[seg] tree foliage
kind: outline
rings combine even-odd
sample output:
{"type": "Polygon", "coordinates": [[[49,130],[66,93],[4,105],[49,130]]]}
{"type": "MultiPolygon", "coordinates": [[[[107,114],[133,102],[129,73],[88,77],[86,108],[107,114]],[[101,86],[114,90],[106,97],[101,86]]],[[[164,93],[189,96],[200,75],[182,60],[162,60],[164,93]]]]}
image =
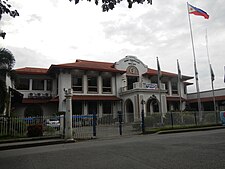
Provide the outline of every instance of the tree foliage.
{"type": "Polygon", "coordinates": [[[0,114],[2,114],[7,106],[6,104],[7,100],[7,97],[9,97],[7,92],[7,88],[5,80],[6,80],[6,75],[9,75],[11,77],[12,68],[14,67],[15,61],[14,55],[7,49],[3,48],[0,48],[0,114]]]}
{"type": "MultiPolygon", "coordinates": [[[[99,0],[94,0],[96,5],[99,5],[97,4],[101,3],[103,13],[104,12],[108,11],[107,12],[110,10],[113,10],[117,4],[123,1],[124,0],[102,0],[100,3],[99,0]]],[[[132,8],[132,5],[135,3],[139,4],[143,4],[144,2],[148,2],[147,3],[152,5],[152,0],[127,0],[128,6],[128,8],[132,8]]],[[[75,5],[79,3],[81,1],[79,0],[69,0],[70,2],[74,1],[75,3],[75,5]]],[[[90,0],[86,0],[90,2],[92,1],[90,0]]]]}
{"type": "MultiPolygon", "coordinates": [[[[8,2],[8,0],[0,0],[0,20],[2,19],[2,15],[4,14],[8,14],[10,16],[14,18],[17,16],[19,16],[19,14],[17,10],[11,10],[11,6],[12,7],[8,2]]],[[[2,31],[0,33],[0,38],[1,36],[4,40],[6,33],[2,31]]]]}

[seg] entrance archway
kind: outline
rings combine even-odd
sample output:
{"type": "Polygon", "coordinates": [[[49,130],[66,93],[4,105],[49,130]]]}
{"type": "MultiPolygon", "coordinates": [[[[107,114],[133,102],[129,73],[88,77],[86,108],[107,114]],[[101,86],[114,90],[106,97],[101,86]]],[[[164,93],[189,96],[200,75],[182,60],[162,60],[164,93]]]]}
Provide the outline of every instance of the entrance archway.
{"type": "Polygon", "coordinates": [[[134,122],[134,109],[132,101],[129,99],[128,98],[125,102],[125,111],[126,121],[129,122],[134,122]]]}
{"type": "Polygon", "coordinates": [[[147,116],[152,114],[153,113],[159,112],[159,102],[155,95],[151,96],[148,100],[147,103],[146,107],[147,105],[146,109],[147,107],[147,116]]]}

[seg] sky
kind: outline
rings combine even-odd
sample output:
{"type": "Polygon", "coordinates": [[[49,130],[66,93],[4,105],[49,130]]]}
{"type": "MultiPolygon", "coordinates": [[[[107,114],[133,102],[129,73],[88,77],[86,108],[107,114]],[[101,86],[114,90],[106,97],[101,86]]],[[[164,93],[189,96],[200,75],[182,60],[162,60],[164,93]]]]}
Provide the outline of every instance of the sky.
{"type": "MultiPolygon", "coordinates": [[[[10,4],[19,12],[20,16],[13,19],[5,14],[0,22],[0,29],[4,30],[7,34],[5,39],[0,38],[0,47],[5,47],[11,51],[15,57],[16,63],[14,68],[33,67],[49,68],[51,64],[58,64],[75,62],[78,59],[108,62],[116,62],[128,55],[135,56],[152,69],[157,69],[157,64],[156,57],[160,58],[159,59],[161,70],[170,72],[177,73],[177,67],[176,63],[178,58],[182,74],[194,77],[194,60],[192,49],[187,9],[187,0],[153,0],[153,6],[146,3],[142,5],[134,4],[132,9],[127,8],[127,1],[117,4],[115,9],[108,12],[103,12],[100,5],[96,6],[94,2],[81,1],[76,5],[68,0],[9,0],[10,4]]],[[[211,90],[211,85],[209,64],[208,60],[210,59],[215,76],[214,87],[217,89],[225,87],[224,78],[225,54],[225,9],[224,0],[188,0],[190,4],[203,10],[209,14],[208,20],[200,16],[190,15],[192,27],[197,67],[199,78],[200,91],[211,90]],[[206,30],[207,30],[209,59],[208,57],[206,47],[206,30]]],[[[196,92],[195,79],[188,81],[195,84],[188,87],[188,92],[196,92]]]]}

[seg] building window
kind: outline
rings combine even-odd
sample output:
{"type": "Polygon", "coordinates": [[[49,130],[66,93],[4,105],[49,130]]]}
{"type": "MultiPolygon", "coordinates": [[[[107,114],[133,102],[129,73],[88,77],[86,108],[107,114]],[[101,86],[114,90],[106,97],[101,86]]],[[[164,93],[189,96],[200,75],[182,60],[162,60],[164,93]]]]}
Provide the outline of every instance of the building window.
{"type": "Polygon", "coordinates": [[[44,90],[44,80],[34,79],[33,78],[32,86],[32,90],[44,90]]]}
{"type": "Polygon", "coordinates": [[[112,112],[111,102],[103,102],[102,105],[103,110],[103,114],[111,114],[112,112]]]}
{"type": "Polygon", "coordinates": [[[22,78],[21,80],[20,78],[16,84],[17,91],[18,90],[29,90],[29,79],[24,79],[22,78]]]}
{"type": "Polygon", "coordinates": [[[97,92],[97,77],[88,77],[88,92],[97,92]]]}
{"type": "Polygon", "coordinates": [[[111,91],[111,78],[109,77],[102,77],[102,87],[103,93],[111,93],[112,89],[111,91]]]}
{"type": "Polygon", "coordinates": [[[187,86],[185,84],[184,89],[184,94],[187,94],[187,86]]]}
{"type": "Polygon", "coordinates": [[[74,92],[82,92],[83,90],[83,81],[82,77],[77,77],[73,76],[72,79],[72,88],[74,92]]]}
{"type": "Polygon", "coordinates": [[[50,80],[47,80],[47,90],[50,91],[52,90],[52,80],[48,79],[50,80]]]}
{"type": "Polygon", "coordinates": [[[83,106],[81,105],[83,105],[82,101],[74,101],[72,104],[72,114],[75,115],[82,115],[83,113],[83,106]]]}
{"type": "Polygon", "coordinates": [[[177,82],[171,82],[172,84],[172,94],[178,94],[178,87],[177,82]]]}
{"type": "Polygon", "coordinates": [[[165,93],[169,94],[169,91],[168,82],[163,83],[165,84],[165,89],[168,91],[165,93]]]}

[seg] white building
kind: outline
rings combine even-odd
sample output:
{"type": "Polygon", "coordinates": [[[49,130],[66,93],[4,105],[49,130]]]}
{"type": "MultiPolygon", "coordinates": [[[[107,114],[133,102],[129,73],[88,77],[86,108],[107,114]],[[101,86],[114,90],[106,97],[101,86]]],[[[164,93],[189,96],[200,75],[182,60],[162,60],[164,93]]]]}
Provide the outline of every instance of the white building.
{"type": "Polygon", "coordinates": [[[76,62],[56,65],[51,65],[49,69],[37,68],[28,68],[28,67],[16,69],[18,80],[16,84],[16,89],[20,92],[24,94],[22,104],[16,105],[13,114],[17,116],[46,115],[50,115],[56,113],[65,111],[65,102],[64,89],[73,88],[73,105],[73,114],[87,115],[96,112],[99,117],[107,115],[112,115],[115,119],[117,116],[117,112],[122,110],[126,121],[136,121],[140,119],[142,109],[143,107],[146,116],[154,112],[159,112],[159,96],[161,96],[162,113],[179,110],[180,98],[181,95],[183,109],[185,108],[185,104],[187,97],[187,86],[191,84],[186,81],[193,78],[193,77],[183,75],[181,82],[181,90],[178,90],[178,78],[177,74],[162,71],[161,86],[161,90],[159,90],[157,83],[157,70],[151,69],[135,56],[126,56],[126,57],[114,63],[80,60],[76,60],[76,62]],[[142,100],[146,102],[145,103],[142,108],[142,100]]]}

